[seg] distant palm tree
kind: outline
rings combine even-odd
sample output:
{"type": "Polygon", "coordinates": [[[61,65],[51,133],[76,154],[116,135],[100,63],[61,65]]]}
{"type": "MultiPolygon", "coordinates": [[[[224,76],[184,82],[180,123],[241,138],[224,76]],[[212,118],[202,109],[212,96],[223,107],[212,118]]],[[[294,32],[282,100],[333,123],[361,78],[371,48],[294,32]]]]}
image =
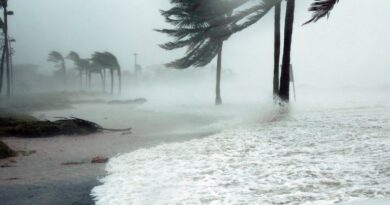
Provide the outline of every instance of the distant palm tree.
{"type": "Polygon", "coordinates": [[[230,35],[225,35],[223,30],[227,30],[230,26],[221,26],[221,23],[227,21],[232,14],[234,9],[239,5],[245,4],[246,0],[236,1],[210,0],[206,1],[202,0],[196,0],[192,1],[184,0],[171,0],[171,2],[174,6],[170,9],[162,12],[167,22],[173,25],[175,29],[168,29],[156,30],[169,35],[175,39],[172,41],[161,45],[162,49],[170,50],[187,47],[187,51],[185,56],[172,62],[167,64],[168,67],[172,67],[178,69],[186,69],[192,66],[201,67],[208,65],[217,56],[216,89],[215,105],[222,105],[221,90],[220,85],[221,81],[222,65],[222,55],[223,43],[227,40],[230,35]]]}
{"type": "Polygon", "coordinates": [[[118,90],[120,94],[121,92],[122,83],[121,68],[117,59],[112,53],[108,52],[95,52],[92,56],[92,64],[98,67],[103,69],[107,69],[110,71],[111,85],[111,94],[115,93],[114,92],[114,72],[116,71],[118,75],[118,81],[119,85],[118,90]]]}
{"type": "Polygon", "coordinates": [[[103,86],[104,88],[104,81],[102,73],[102,69],[101,69],[98,67],[93,65],[90,59],[84,59],[80,58],[79,54],[73,51],[72,51],[68,54],[67,58],[73,61],[76,66],[76,68],[79,72],[80,82],[80,86],[82,89],[82,77],[83,73],[85,73],[86,79],[86,86],[88,86],[88,88],[91,88],[91,75],[94,73],[99,74],[102,78],[103,86]]]}
{"type": "Polygon", "coordinates": [[[56,67],[58,67],[62,73],[63,75],[64,90],[65,89],[66,89],[67,80],[66,73],[66,68],[65,59],[62,54],[56,51],[52,51],[49,55],[47,60],[48,62],[52,62],[56,64],[56,67]]]}

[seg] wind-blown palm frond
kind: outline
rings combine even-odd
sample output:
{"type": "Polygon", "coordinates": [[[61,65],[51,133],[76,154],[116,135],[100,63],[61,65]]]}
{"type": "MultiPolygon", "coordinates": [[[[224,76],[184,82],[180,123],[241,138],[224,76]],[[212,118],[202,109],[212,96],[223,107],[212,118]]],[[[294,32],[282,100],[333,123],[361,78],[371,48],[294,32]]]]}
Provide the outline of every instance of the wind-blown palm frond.
{"type": "Polygon", "coordinates": [[[113,68],[117,69],[121,67],[120,66],[119,63],[117,59],[112,53],[108,52],[95,52],[92,56],[92,64],[102,66],[100,67],[107,68],[113,68]]]}
{"type": "Polygon", "coordinates": [[[74,51],[70,51],[70,52],[67,56],[67,58],[71,60],[76,62],[76,61],[80,60],[80,57],[78,53],[74,51]]]}
{"type": "Polygon", "coordinates": [[[64,62],[64,58],[61,53],[60,53],[56,51],[52,51],[51,54],[50,52],[47,60],[49,62],[60,63],[64,62]]]}
{"type": "Polygon", "coordinates": [[[249,2],[250,0],[185,0],[170,0],[174,7],[166,11],[161,11],[167,22],[173,25],[175,29],[163,29],[155,31],[167,34],[173,37],[173,41],[160,45],[163,49],[170,50],[187,47],[186,55],[182,58],[167,64],[167,66],[180,69],[184,69],[193,66],[200,67],[206,65],[211,62],[218,53],[221,48],[222,42],[228,39],[231,35],[244,29],[261,19],[275,4],[282,0],[263,0],[259,3],[247,9],[241,11],[233,12],[238,8],[249,2]]]}
{"type": "Polygon", "coordinates": [[[334,7],[339,1],[340,0],[315,0],[315,1],[311,6],[309,9],[309,11],[313,12],[313,16],[309,21],[305,22],[305,24],[303,25],[313,22],[315,22],[324,17],[329,17],[331,11],[334,7]]]}

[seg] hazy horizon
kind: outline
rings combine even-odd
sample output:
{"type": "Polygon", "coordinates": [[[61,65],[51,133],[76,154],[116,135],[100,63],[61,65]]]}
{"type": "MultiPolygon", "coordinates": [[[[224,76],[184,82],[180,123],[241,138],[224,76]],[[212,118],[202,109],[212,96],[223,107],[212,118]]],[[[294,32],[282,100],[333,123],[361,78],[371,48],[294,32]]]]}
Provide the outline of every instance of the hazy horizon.
{"type": "MultiPolygon", "coordinates": [[[[15,15],[10,17],[10,35],[17,40],[14,45],[16,52],[14,59],[15,64],[33,63],[38,65],[44,70],[54,70],[51,63],[46,62],[47,54],[53,50],[58,50],[65,55],[72,50],[79,52],[83,58],[87,58],[95,51],[110,51],[117,55],[123,69],[132,71],[134,62],[132,54],[136,52],[140,53],[139,62],[144,67],[159,64],[163,64],[182,56],[184,51],[165,51],[157,46],[162,43],[167,42],[170,38],[152,29],[168,27],[158,10],[170,8],[170,2],[166,0],[128,1],[124,0],[95,0],[93,6],[90,1],[70,0],[40,0],[30,1],[14,0],[9,3],[9,9],[14,11],[15,15]]],[[[301,26],[311,15],[307,9],[312,0],[302,0],[297,2],[297,11],[293,41],[292,62],[294,66],[297,83],[335,87],[340,86],[381,86],[390,84],[389,71],[390,59],[386,57],[390,50],[390,29],[386,26],[389,18],[390,2],[386,0],[365,1],[361,0],[347,0],[341,1],[331,14],[330,18],[321,20],[317,23],[305,26],[301,26]],[[360,8],[365,8],[364,12],[360,8]]],[[[273,10],[264,19],[248,29],[231,37],[225,44],[223,56],[223,68],[232,70],[244,79],[261,82],[266,85],[271,84],[273,63],[273,10]]],[[[206,69],[215,64],[213,61],[206,69]]],[[[68,68],[73,65],[69,61],[68,68]]]]}

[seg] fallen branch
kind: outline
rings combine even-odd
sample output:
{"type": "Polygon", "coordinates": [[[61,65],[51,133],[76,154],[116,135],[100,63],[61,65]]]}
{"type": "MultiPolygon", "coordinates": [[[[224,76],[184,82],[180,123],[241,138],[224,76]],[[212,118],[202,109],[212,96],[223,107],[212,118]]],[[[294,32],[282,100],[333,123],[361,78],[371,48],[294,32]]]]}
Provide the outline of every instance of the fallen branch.
{"type": "Polygon", "coordinates": [[[86,135],[100,132],[104,131],[121,132],[127,132],[131,130],[131,128],[121,129],[112,129],[104,128],[96,123],[82,119],[78,118],[59,118],[59,120],[53,121],[28,120],[9,118],[3,119],[0,118],[0,136],[14,136],[35,138],[38,137],[48,137],[62,135],[86,135]]]}

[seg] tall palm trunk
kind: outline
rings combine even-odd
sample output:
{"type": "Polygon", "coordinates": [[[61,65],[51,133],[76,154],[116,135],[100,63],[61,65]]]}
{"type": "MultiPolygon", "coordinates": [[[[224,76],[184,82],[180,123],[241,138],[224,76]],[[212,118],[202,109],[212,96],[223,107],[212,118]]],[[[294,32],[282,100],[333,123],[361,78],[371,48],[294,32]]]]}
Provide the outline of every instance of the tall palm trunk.
{"type": "Polygon", "coordinates": [[[280,32],[281,10],[281,3],[279,2],[275,7],[275,15],[274,24],[275,28],[274,33],[274,73],[273,86],[273,90],[274,100],[278,99],[279,97],[279,71],[280,51],[280,46],[281,42],[280,38],[281,38],[280,32]]]}
{"type": "Polygon", "coordinates": [[[89,82],[88,84],[89,81],[89,77],[88,79],[89,72],[86,68],[85,70],[85,90],[89,90],[88,87],[89,82]]]}
{"type": "Polygon", "coordinates": [[[221,105],[222,103],[221,93],[220,88],[221,77],[222,63],[222,52],[223,42],[221,42],[221,47],[218,54],[217,64],[216,81],[216,95],[215,104],[217,105],[221,105]]]}
{"type": "Polygon", "coordinates": [[[111,67],[110,71],[111,83],[111,95],[113,95],[114,81],[114,77],[113,70],[111,67]]]}
{"type": "Polygon", "coordinates": [[[122,79],[121,72],[121,68],[118,68],[117,73],[118,71],[118,77],[119,81],[118,79],[119,83],[119,94],[121,94],[122,86],[122,79]]]}
{"type": "Polygon", "coordinates": [[[63,60],[61,65],[63,72],[63,79],[64,87],[64,91],[66,91],[67,87],[67,78],[66,67],[65,60],[63,60]]]}
{"type": "Polygon", "coordinates": [[[80,82],[80,90],[84,89],[83,88],[83,84],[82,75],[82,71],[80,68],[79,72],[80,82]]]}
{"type": "Polygon", "coordinates": [[[289,103],[290,78],[290,74],[291,52],[292,37],[293,31],[294,16],[295,4],[295,0],[288,0],[287,3],[286,13],[285,26],[284,42],[283,59],[281,75],[280,90],[279,94],[282,101],[289,103]]]}
{"type": "Polygon", "coordinates": [[[90,70],[88,73],[88,89],[91,90],[91,85],[92,77],[92,73],[90,70]]]}
{"type": "Polygon", "coordinates": [[[106,90],[106,69],[104,69],[102,70],[103,74],[103,92],[107,91],[106,90]]]}

